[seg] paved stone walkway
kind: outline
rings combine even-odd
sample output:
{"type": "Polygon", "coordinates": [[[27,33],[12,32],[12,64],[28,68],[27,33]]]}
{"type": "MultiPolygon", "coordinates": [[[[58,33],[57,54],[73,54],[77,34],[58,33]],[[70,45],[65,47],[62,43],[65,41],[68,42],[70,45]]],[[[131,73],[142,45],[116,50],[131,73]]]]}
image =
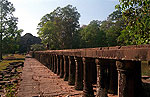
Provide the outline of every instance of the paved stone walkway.
{"type": "Polygon", "coordinates": [[[33,58],[26,58],[25,61],[22,74],[22,82],[21,80],[18,92],[17,97],[82,97],[83,91],[76,91],[74,88],[74,86],[69,86],[67,81],[65,81],[61,78],[52,72],[46,67],[40,63],[40,62],[33,58]]]}

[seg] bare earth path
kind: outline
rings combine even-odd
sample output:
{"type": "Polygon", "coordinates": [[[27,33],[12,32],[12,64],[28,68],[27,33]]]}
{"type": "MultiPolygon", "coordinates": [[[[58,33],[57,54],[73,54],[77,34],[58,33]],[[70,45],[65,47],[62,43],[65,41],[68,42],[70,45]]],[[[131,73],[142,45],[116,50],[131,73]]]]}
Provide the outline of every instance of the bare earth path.
{"type": "Polygon", "coordinates": [[[18,92],[17,97],[82,97],[83,92],[81,91],[76,91],[74,88],[74,86],[69,86],[67,81],[65,81],[58,76],[52,72],[46,67],[40,63],[40,62],[33,58],[26,58],[25,61],[22,74],[22,82],[21,80],[18,92]]]}

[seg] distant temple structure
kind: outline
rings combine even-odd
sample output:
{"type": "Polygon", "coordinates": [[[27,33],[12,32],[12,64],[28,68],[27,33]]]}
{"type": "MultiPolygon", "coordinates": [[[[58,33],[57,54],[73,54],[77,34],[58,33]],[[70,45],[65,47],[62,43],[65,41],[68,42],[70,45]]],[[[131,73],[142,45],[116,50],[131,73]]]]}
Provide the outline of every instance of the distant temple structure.
{"type": "Polygon", "coordinates": [[[20,53],[24,53],[30,51],[30,49],[31,45],[36,44],[41,44],[41,39],[38,37],[34,36],[30,33],[26,33],[25,35],[21,37],[19,45],[20,45],[19,53],[20,51],[20,53]]]}

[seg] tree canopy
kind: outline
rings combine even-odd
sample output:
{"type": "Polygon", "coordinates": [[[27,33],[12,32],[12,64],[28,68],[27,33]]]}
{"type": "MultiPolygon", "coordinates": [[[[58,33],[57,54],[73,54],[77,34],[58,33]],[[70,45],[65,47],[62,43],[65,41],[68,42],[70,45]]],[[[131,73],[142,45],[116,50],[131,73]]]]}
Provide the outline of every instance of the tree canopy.
{"type": "Polygon", "coordinates": [[[149,35],[150,31],[150,1],[148,0],[120,0],[120,4],[116,6],[117,8],[121,9],[123,17],[125,21],[126,25],[126,27],[122,32],[121,36],[119,37],[123,42],[123,43],[127,45],[136,44],[149,44],[150,42],[150,33],[149,35]]]}
{"type": "Polygon", "coordinates": [[[7,0],[1,0],[0,3],[0,59],[2,59],[2,51],[5,52],[7,52],[9,49],[9,51],[14,52],[15,48],[17,48],[17,45],[15,45],[17,40],[19,39],[17,38],[21,36],[20,35],[23,30],[18,30],[17,24],[18,20],[13,14],[13,13],[15,10],[15,9],[12,3],[7,0]]]}
{"type": "Polygon", "coordinates": [[[96,20],[92,20],[89,25],[84,25],[81,27],[79,27],[79,19],[80,15],[75,7],[73,7],[69,5],[63,8],[58,7],[52,12],[42,17],[41,21],[38,26],[39,31],[38,32],[39,35],[42,39],[43,43],[48,44],[49,44],[50,48],[53,49],[77,48],[97,47],[108,46],[124,45],[145,44],[149,44],[150,42],[150,33],[149,35],[150,29],[150,1],[148,0],[119,0],[120,4],[116,5],[116,10],[111,13],[107,18],[106,20],[102,21],[96,20]]]}
{"type": "Polygon", "coordinates": [[[74,40],[75,37],[79,27],[79,19],[80,15],[77,10],[75,6],[74,8],[72,5],[68,5],[65,7],[61,8],[59,7],[54,10],[54,11],[49,14],[47,14],[41,18],[41,22],[38,25],[38,34],[44,44],[49,44],[50,48],[53,49],[58,49],[73,48],[74,40]]]}
{"type": "Polygon", "coordinates": [[[100,25],[101,21],[96,20],[92,20],[94,21],[91,21],[89,25],[81,27],[80,31],[81,41],[81,46],[82,48],[89,47],[99,47],[106,46],[106,36],[104,32],[105,31],[100,30],[100,25]]]}

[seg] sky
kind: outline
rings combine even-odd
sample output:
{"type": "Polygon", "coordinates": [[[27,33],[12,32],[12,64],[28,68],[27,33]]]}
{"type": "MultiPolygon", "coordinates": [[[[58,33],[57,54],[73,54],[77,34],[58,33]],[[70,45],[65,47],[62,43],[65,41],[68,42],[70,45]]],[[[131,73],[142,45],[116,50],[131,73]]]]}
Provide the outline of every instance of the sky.
{"type": "Polygon", "coordinates": [[[7,0],[13,4],[16,10],[14,13],[14,16],[17,17],[18,17],[18,27],[19,29],[23,29],[25,31],[21,34],[23,35],[26,33],[30,33],[34,35],[34,36],[38,36],[37,33],[37,26],[40,21],[41,18],[46,14],[51,12],[58,7],[64,7],[68,5],[69,4],[74,6],[72,7],[76,7],[78,12],[79,12],[81,16],[79,20],[80,25],[86,25],[90,23],[90,21],[95,20],[101,20],[99,21],[106,20],[108,16],[108,15],[112,13],[115,9],[115,5],[118,4],[119,4],[119,0],[7,0]]]}

